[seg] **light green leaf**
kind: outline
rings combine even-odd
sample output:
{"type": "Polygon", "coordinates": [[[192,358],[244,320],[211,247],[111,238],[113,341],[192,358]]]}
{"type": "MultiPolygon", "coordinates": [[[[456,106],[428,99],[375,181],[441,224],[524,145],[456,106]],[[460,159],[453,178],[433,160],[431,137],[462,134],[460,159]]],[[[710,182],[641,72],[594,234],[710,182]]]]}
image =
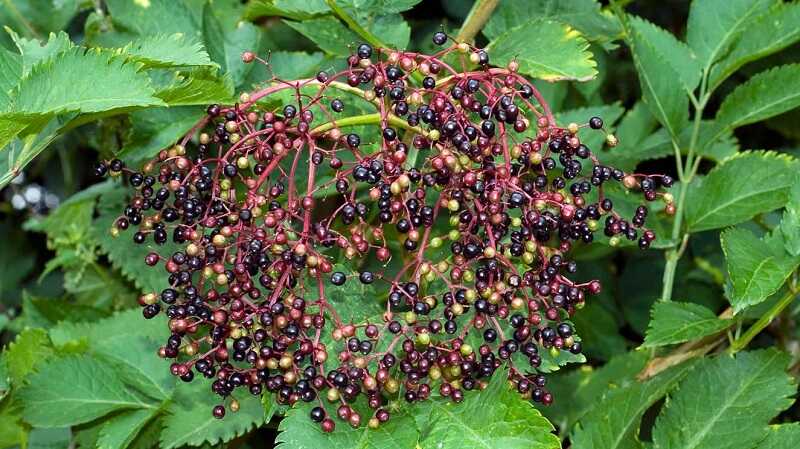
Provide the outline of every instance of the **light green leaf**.
{"type": "Polygon", "coordinates": [[[797,176],[798,162],[788,156],[766,151],[747,151],[730,158],[709,172],[708,175],[691,184],[686,197],[686,222],[689,229],[694,232],[731,226],[744,221],[757,214],[767,212],[785,206],[789,191],[797,176]]]}
{"type": "Polygon", "coordinates": [[[651,46],[656,53],[679,75],[679,79],[686,92],[692,93],[700,81],[701,75],[701,65],[694,54],[687,45],[680,41],[671,33],[639,17],[631,16],[629,23],[634,31],[644,43],[651,46]]]}
{"type": "MultiPolygon", "coordinates": [[[[0,46],[0,110],[4,110],[10,99],[9,93],[12,88],[18,84],[22,74],[22,59],[21,54],[13,53],[0,46]]],[[[0,122],[0,136],[4,134],[2,130],[3,128],[2,122],[0,122]]],[[[0,148],[4,146],[3,137],[0,137],[0,148]]]]}
{"type": "Polygon", "coordinates": [[[202,41],[199,22],[192,13],[192,7],[187,0],[105,0],[114,26],[110,27],[112,31],[119,30],[144,38],[161,34],[183,33],[190,41],[202,41]]]}
{"type": "MultiPolygon", "coordinates": [[[[643,99],[656,119],[664,126],[673,138],[677,138],[688,122],[688,97],[682,93],[685,84],[680,73],[668,63],[668,56],[663,56],[668,40],[645,25],[641,25],[642,30],[649,31],[647,35],[635,28],[631,30],[629,38],[635,67],[640,81],[643,99]],[[652,35],[662,38],[651,43],[652,35]]],[[[691,71],[686,61],[680,65],[687,74],[691,71]]]]}
{"type": "Polygon", "coordinates": [[[0,5],[4,5],[0,10],[0,23],[7,24],[19,30],[23,30],[33,35],[45,35],[49,32],[65,29],[78,11],[80,0],[28,0],[24,1],[12,0],[0,0],[0,5]]]}
{"type": "Polygon", "coordinates": [[[8,28],[5,30],[10,34],[22,57],[22,76],[28,75],[33,67],[38,63],[74,47],[74,45],[66,32],[50,33],[47,42],[42,42],[37,39],[30,39],[20,36],[16,33],[8,28]]]}
{"type": "Polygon", "coordinates": [[[789,196],[780,226],[780,231],[782,235],[786,251],[793,256],[800,256],[800,178],[792,185],[789,196]]]}
{"type": "Polygon", "coordinates": [[[71,356],[50,362],[32,376],[29,385],[20,391],[20,399],[24,408],[23,416],[29,424],[39,427],[63,427],[88,422],[114,411],[133,408],[155,408],[155,406],[142,401],[125,386],[112,366],[92,357],[86,356],[71,356]]]}
{"type": "Polygon", "coordinates": [[[73,48],[41,62],[35,65],[27,76],[23,77],[18,87],[12,91],[11,108],[13,112],[23,114],[50,114],[74,111],[86,113],[141,106],[157,106],[165,104],[156,97],[147,76],[134,64],[126,62],[122,57],[110,55],[106,52],[79,48],[73,48]],[[92,73],[92,77],[87,77],[85,73],[92,73]]]}
{"type": "Polygon", "coordinates": [[[174,400],[169,405],[167,409],[168,414],[164,419],[164,428],[160,438],[161,448],[170,449],[188,445],[197,446],[206,442],[214,445],[220,442],[226,442],[249,431],[255,426],[262,424],[271,417],[271,410],[266,413],[258,397],[247,394],[239,398],[240,408],[238,412],[234,413],[229,410],[224,419],[218,419],[212,416],[212,408],[220,403],[219,398],[210,392],[208,381],[203,379],[197,379],[190,383],[182,383],[177,387],[174,400]]]}
{"type": "Polygon", "coordinates": [[[798,441],[800,441],[800,423],[794,421],[793,423],[769,426],[766,438],[760,442],[756,449],[794,449],[798,441]]]}
{"type": "MultiPolygon", "coordinates": [[[[103,343],[112,334],[117,342],[137,339],[160,340],[167,337],[166,318],[160,315],[150,320],[144,320],[139,309],[135,308],[119,312],[110,317],[91,323],[62,322],[58,324],[49,331],[50,337],[55,346],[65,346],[85,343],[89,349],[101,353],[109,347],[103,343]]],[[[115,356],[122,357],[122,360],[132,360],[124,356],[115,356]]]]}
{"type": "Polygon", "coordinates": [[[147,67],[195,66],[210,66],[214,65],[202,44],[191,40],[181,33],[177,33],[170,35],[163,34],[145,37],[132,42],[119,52],[129,55],[135,60],[142,63],[147,67]]]}
{"type": "Polygon", "coordinates": [[[421,422],[428,423],[428,427],[421,429],[419,447],[506,449],[548,449],[561,447],[558,438],[552,433],[554,428],[529,401],[525,400],[509,388],[505,367],[494,374],[486,388],[473,396],[467,394],[464,403],[456,404],[446,400],[432,400],[421,406],[429,409],[429,416],[421,422]]]}
{"type": "Polygon", "coordinates": [[[177,106],[207,105],[213,103],[232,103],[234,96],[234,85],[231,77],[227,75],[219,75],[215,69],[207,68],[199,68],[194,70],[169,72],[161,74],[169,78],[159,77],[159,86],[156,96],[172,107],[177,106]]]}
{"type": "Polygon", "coordinates": [[[549,19],[565,23],[578,30],[589,40],[607,45],[622,33],[619,24],[610,13],[601,10],[601,4],[595,0],[529,0],[525,1],[501,1],[482,31],[490,40],[496,38],[509,29],[536,18],[543,19],[549,19]]]}
{"type": "MultiPolygon", "coordinates": [[[[11,122],[21,127],[11,134],[21,133],[23,129],[39,131],[30,134],[26,130],[24,138],[12,140],[0,153],[0,188],[4,187],[20,173],[30,162],[50,145],[59,135],[65,125],[78,114],[72,113],[64,116],[57,116],[48,121],[47,117],[27,123],[15,119],[11,122]]],[[[4,120],[0,117],[0,143],[2,143],[2,128],[4,120]]]]}
{"type": "MultiPolygon", "coordinates": [[[[320,425],[314,422],[308,417],[312,407],[319,404],[300,402],[289,410],[279,424],[279,433],[276,440],[281,448],[290,449],[337,448],[390,449],[402,449],[413,448],[419,439],[419,431],[412,416],[405,411],[392,414],[391,419],[376,429],[371,429],[364,425],[357,429],[353,428],[346,423],[336,420],[336,429],[330,433],[325,433],[321,430],[320,425]]],[[[362,422],[370,417],[365,413],[362,417],[362,422]]]]}
{"type": "Polygon", "coordinates": [[[720,61],[711,68],[709,79],[709,85],[712,90],[718,86],[728,77],[741,67],[748,63],[775,53],[791,45],[800,40],[800,3],[795,2],[789,3],[779,2],[758,16],[748,20],[746,24],[746,35],[736,41],[730,51],[722,57],[720,61]]]}
{"type": "Polygon", "coordinates": [[[97,449],[126,449],[142,429],[158,412],[157,410],[145,409],[137,409],[123,412],[106,421],[101,427],[97,443],[97,449]]]}
{"type": "Polygon", "coordinates": [[[683,302],[670,302],[658,302],[654,304],[643,347],[654,347],[684,342],[716,333],[726,328],[732,324],[731,320],[720,319],[710,310],[698,304],[683,302]]]}
{"type": "Polygon", "coordinates": [[[596,64],[588,50],[589,44],[581,34],[569,26],[555,21],[536,18],[510,29],[490,42],[487,50],[491,56],[493,64],[503,65],[516,58],[519,64],[519,71],[533,77],[550,81],[563,80],[588,81],[597,75],[596,64]],[[536,41],[538,45],[529,45],[532,40],[536,41]]]}
{"type": "MultiPolygon", "coordinates": [[[[158,340],[127,334],[115,334],[99,342],[90,341],[98,353],[102,354],[111,361],[120,366],[124,373],[125,380],[150,397],[162,401],[168,399],[171,395],[176,383],[175,377],[170,372],[170,361],[155,356],[159,347],[158,340]],[[119,351],[121,347],[127,348],[123,351],[119,351]]],[[[137,320],[143,320],[142,316],[128,317],[137,320]]]]}
{"type": "Polygon", "coordinates": [[[625,449],[642,447],[638,439],[640,421],[643,413],[672,389],[691,369],[693,363],[686,363],[672,368],[645,382],[634,382],[622,388],[613,389],[587,413],[582,418],[571,434],[572,449],[625,449]]]}
{"type": "Polygon", "coordinates": [[[728,53],[732,44],[745,34],[752,19],[760,14],[773,4],[773,0],[694,0],[691,4],[687,27],[687,40],[689,45],[694,51],[706,70],[719,59],[728,53]]]}
{"type": "Polygon", "coordinates": [[[8,371],[8,375],[13,385],[20,386],[27,381],[29,377],[42,362],[46,362],[53,356],[54,352],[46,331],[42,329],[31,328],[23,330],[16,338],[3,352],[3,358],[8,371]]]}
{"type": "Polygon", "coordinates": [[[300,2],[293,0],[254,0],[247,3],[243,16],[244,19],[252,21],[264,16],[278,16],[300,21],[309,19],[314,16],[331,12],[324,0],[311,0],[300,2]]]}
{"type": "Polygon", "coordinates": [[[704,360],[694,373],[683,381],[659,415],[653,430],[653,448],[658,449],[680,448],[685,449],[734,449],[752,447],[766,436],[769,421],[793,402],[790,398],[797,390],[790,377],[784,372],[789,362],[789,356],[776,350],[767,350],[739,353],[735,358],[726,355],[704,360]]]}
{"type": "Polygon", "coordinates": [[[791,256],[785,252],[783,245],[776,247],[757,237],[748,230],[741,228],[735,228],[724,231],[721,235],[721,243],[726,259],[727,269],[731,283],[731,288],[727,295],[736,313],[748,306],[758,304],[777,291],[788,277],[797,267],[800,262],[800,258],[791,256]]]}
{"type": "Polygon", "coordinates": [[[338,20],[331,16],[309,19],[302,22],[283,21],[288,25],[312,41],[322,50],[327,53],[338,56],[345,56],[350,54],[350,50],[349,46],[361,42],[361,39],[338,20]]]}
{"type": "Polygon", "coordinates": [[[770,69],[755,75],[746,82],[740,85],[724,99],[716,115],[716,119],[720,133],[745,125],[753,123],[784,113],[800,106],[800,64],[791,64],[770,69]]]}

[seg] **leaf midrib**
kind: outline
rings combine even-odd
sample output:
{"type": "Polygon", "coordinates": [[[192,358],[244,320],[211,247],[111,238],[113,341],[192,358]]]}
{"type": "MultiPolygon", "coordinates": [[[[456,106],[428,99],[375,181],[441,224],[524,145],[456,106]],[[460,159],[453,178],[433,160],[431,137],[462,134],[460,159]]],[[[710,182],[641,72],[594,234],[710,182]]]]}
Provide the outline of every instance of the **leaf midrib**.
{"type": "Polygon", "coordinates": [[[787,188],[783,185],[778,187],[773,187],[766,190],[748,190],[744,196],[739,196],[725,202],[717,203],[716,207],[706,209],[706,213],[695,218],[691,223],[689,227],[694,227],[691,225],[696,225],[702,222],[702,221],[735,203],[745,200],[752,197],[764,194],[770,193],[787,188]]]}

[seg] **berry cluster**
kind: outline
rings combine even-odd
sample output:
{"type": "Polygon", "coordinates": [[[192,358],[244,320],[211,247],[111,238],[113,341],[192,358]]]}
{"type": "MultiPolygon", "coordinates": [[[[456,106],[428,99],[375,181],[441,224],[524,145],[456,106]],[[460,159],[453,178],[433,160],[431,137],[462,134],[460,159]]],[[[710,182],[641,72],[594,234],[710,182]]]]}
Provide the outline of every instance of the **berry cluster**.
{"type": "MultiPolygon", "coordinates": [[[[652,201],[667,194],[657,191],[672,184],[670,177],[629,174],[601,164],[579,136],[579,132],[605,132],[600,117],[560,127],[536,88],[518,72],[516,61],[503,68],[490,67],[488,54],[436,32],[432,41],[445,48],[432,55],[359,46],[342,71],[290,82],[273,76],[266,88],[243,96],[232,106],[213,105],[177,145],[164,151],[138,171],[126,168],[118,159],[97,165],[96,174],[125,175],[133,196],[112,230],[115,235],[134,226],[133,242],[156,246],[143,262],[164,268],[170,288],[139,297],[145,319],[166,312],[170,333],[159,355],[174,360],[171,373],[188,382],[198,375],[213,379],[212,390],[224,400],[212,413],[219,418],[239,407],[234,397],[241,386],[255,396],[272,392],[279,403],[313,402],[310,418],[328,432],[335,428],[334,414],[356,428],[364,423],[376,428],[388,419],[397,400],[420,401],[434,393],[460,403],[467,391],[483,388],[500,366],[507,363],[509,380],[523,396],[546,405],[554,399],[545,386],[542,361],[563,351],[579,354],[582,346],[568,319],[601,289],[599,281],[576,282],[569,278],[578,268],[568,255],[574,244],[591,243],[602,219],[607,236],[635,240],[645,249],[657,237],[644,227],[648,210],[643,205],[629,221],[617,213],[603,186],[616,182],[652,201]],[[332,292],[354,283],[373,289],[386,300],[382,318],[360,322],[343,319],[330,300],[332,292]],[[181,248],[170,255],[157,252],[170,239],[181,248]],[[368,407],[353,406],[363,396],[368,407]]],[[[270,64],[248,51],[242,61],[270,64]]],[[[606,134],[606,144],[616,145],[615,136],[606,134]]],[[[354,296],[347,301],[371,301],[354,296]]]]}

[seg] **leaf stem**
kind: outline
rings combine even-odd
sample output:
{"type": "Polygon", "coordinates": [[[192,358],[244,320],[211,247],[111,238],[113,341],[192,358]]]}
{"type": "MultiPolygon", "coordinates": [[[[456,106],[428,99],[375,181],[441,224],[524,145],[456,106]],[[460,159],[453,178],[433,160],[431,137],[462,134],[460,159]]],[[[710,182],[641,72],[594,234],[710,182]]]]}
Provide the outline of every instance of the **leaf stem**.
{"type": "Polygon", "coordinates": [[[499,3],[499,0],[477,0],[474,4],[469,13],[458,34],[455,38],[457,42],[472,42],[477,35],[481,30],[489,19],[499,3]]]}
{"type": "Polygon", "coordinates": [[[744,349],[757,335],[773,321],[777,315],[781,313],[797,296],[799,292],[794,286],[790,286],[789,291],[771,308],[763,315],[741,336],[734,341],[729,347],[728,352],[732,354],[744,349]]]}

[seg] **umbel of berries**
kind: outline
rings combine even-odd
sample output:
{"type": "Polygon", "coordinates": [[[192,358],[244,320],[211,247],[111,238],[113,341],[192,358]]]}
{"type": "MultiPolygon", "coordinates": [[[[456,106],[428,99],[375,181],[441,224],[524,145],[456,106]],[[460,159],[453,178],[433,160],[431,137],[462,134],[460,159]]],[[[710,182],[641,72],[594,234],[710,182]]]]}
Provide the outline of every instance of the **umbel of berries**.
{"type": "MultiPolygon", "coordinates": [[[[212,414],[219,419],[238,408],[237,396],[271,394],[282,404],[311,403],[310,419],[331,432],[339,420],[351,426],[377,427],[388,420],[398,401],[416,402],[437,396],[461,403],[472,390],[483,389],[499,367],[522,396],[545,405],[554,401],[543,374],[547,360],[563,351],[580,354],[581,343],[568,319],[602,288],[597,280],[575,278],[578,266],[570,256],[571,248],[591,243],[599,231],[616,243],[626,238],[646,249],[657,237],[646,226],[649,210],[643,204],[630,217],[618,213],[606,192],[612,183],[641,196],[644,204],[660,198],[674,211],[670,195],[662,191],[673,183],[668,176],[629,173],[601,164],[580,137],[585,133],[605,133],[601,117],[586,117],[586,123],[558,124],[534,85],[517,72],[517,63],[491,69],[488,53],[436,32],[433,42],[444,47],[436,56],[359,45],[340,73],[320,72],[315,78],[291,81],[273,78],[264,89],[242,95],[238,105],[211,105],[183,139],[136,170],[116,160],[97,165],[97,175],[123,176],[131,191],[129,205],[123,209],[111,232],[152,249],[143,263],[162,271],[170,287],[139,297],[145,319],[165,313],[170,321],[159,355],[172,360],[171,372],[186,382],[204,376],[220,399],[212,414]],[[354,283],[375,289],[386,302],[381,319],[352,323],[330,300],[331,293],[354,283]],[[361,396],[368,407],[353,407],[361,396]],[[291,100],[276,107],[276,97],[291,100]]],[[[244,63],[268,63],[249,51],[243,58],[244,63]]],[[[605,142],[617,144],[613,134],[605,142]]]]}

